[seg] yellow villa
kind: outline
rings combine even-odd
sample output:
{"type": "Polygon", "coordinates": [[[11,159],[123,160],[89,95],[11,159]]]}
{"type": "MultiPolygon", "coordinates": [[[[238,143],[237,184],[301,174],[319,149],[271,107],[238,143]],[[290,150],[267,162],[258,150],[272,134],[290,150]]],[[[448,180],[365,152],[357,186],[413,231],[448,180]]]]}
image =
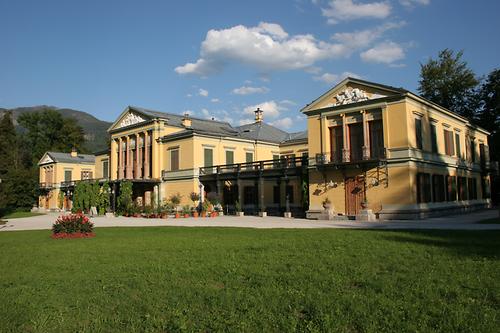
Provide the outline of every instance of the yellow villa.
{"type": "Polygon", "coordinates": [[[412,219],[453,212],[461,212],[490,206],[490,167],[487,132],[473,125],[466,119],[453,113],[406,90],[352,78],[348,78],[300,110],[307,118],[307,132],[288,133],[264,122],[265,110],[256,109],[254,123],[236,127],[224,122],[149,110],[128,106],[109,129],[111,146],[109,151],[93,155],[66,154],[47,152],[40,161],[40,184],[45,190],[38,205],[46,209],[70,209],[73,182],[88,179],[107,179],[112,185],[112,195],[116,196],[123,179],[133,182],[133,197],[138,206],[160,205],[174,193],[182,194],[182,205],[191,204],[189,197],[190,192],[200,193],[203,201],[208,193],[216,193],[221,200],[224,212],[234,213],[238,204],[246,214],[290,215],[334,219],[412,219]],[[64,193],[63,208],[60,204],[60,190],[64,193]]]}

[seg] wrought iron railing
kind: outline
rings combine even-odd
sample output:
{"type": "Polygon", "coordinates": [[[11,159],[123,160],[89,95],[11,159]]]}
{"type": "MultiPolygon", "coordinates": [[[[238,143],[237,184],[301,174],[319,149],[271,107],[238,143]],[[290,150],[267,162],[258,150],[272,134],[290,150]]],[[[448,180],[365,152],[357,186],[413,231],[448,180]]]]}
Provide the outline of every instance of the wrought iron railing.
{"type": "Polygon", "coordinates": [[[53,184],[49,182],[40,182],[39,184],[39,188],[42,189],[51,189],[53,188],[53,184]]]}
{"type": "Polygon", "coordinates": [[[342,151],[338,151],[316,154],[315,159],[316,164],[337,164],[353,162],[361,162],[368,161],[385,160],[387,157],[385,147],[374,149],[357,149],[354,154],[353,151],[347,149],[342,151]]]}
{"type": "Polygon", "coordinates": [[[200,168],[200,175],[221,174],[227,173],[248,172],[256,171],[275,170],[280,170],[284,169],[293,168],[304,167],[308,165],[308,157],[289,157],[291,158],[286,158],[267,160],[251,162],[228,164],[224,165],[210,166],[200,168]]]}

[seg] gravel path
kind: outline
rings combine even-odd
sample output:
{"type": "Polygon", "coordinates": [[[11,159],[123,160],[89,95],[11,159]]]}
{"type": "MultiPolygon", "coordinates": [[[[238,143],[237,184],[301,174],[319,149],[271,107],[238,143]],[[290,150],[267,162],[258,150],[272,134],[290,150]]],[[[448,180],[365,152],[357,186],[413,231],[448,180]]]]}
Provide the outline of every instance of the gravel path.
{"type": "MultiPolygon", "coordinates": [[[[226,216],[211,218],[152,219],[116,217],[112,218],[100,217],[91,218],[96,227],[130,227],[163,226],[206,227],[239,227],[264,229],[275,228],[292,228],[301,229],[324,228],[343,228],[384,229],[435,229],[458,230],[491,230],[500,229],[500,224],[479,224],[475,222],[499,216],[498,210],[491,209],[467,214],[418,220],[365,222],[349,221],[324,221],[301,219],[288,219],[280,217],[265,217],[265,218],[250,216],[239,217],[233,216],[226,216]]],[[[25,218],[11,219],[4,225],[0,225],[0,231],[35,230],[51,229],[53,223],[60,214],[50,213],[49,214],[25,218]]]]}

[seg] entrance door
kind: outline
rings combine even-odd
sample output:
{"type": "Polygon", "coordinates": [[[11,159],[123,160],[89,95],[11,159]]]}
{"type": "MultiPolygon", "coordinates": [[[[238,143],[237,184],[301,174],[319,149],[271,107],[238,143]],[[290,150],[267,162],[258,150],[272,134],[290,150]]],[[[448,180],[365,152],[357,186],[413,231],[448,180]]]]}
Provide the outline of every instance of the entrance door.
{"type": "Polygon", "coordinates": [[[364,199],[364,194],[365,190],[364,185],[364,179],[361,175],[356,177],[345,178],[345,193],[346,211],[346,215],[352,216],[356,215],[360,212],[361,208],[361,203],[364,199]]]}

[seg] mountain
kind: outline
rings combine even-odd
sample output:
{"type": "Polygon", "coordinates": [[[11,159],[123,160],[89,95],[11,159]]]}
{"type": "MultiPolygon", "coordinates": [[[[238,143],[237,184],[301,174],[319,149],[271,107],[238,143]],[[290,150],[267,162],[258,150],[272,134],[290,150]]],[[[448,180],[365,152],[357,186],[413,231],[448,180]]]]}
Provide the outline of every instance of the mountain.
{"type": "Polygon", "coordinates": [[[19,115],[25,113],[38,112],[48,108],[56,110],[64,117],[69,117],[74,118],[83,129],[85,133],[86,147],[90,152],[102,151],[108,148],[108,136],[107,129],[111,126],[111,122],[102,121],[87,113],[82,111],[65,108],[60,108],[42,105],[43,106],[21,107],[10,109],[0,108],[0,116],[1,118],[6,111],[12,111],[15,126],[18,126],[17,119],[19,115]]]}

